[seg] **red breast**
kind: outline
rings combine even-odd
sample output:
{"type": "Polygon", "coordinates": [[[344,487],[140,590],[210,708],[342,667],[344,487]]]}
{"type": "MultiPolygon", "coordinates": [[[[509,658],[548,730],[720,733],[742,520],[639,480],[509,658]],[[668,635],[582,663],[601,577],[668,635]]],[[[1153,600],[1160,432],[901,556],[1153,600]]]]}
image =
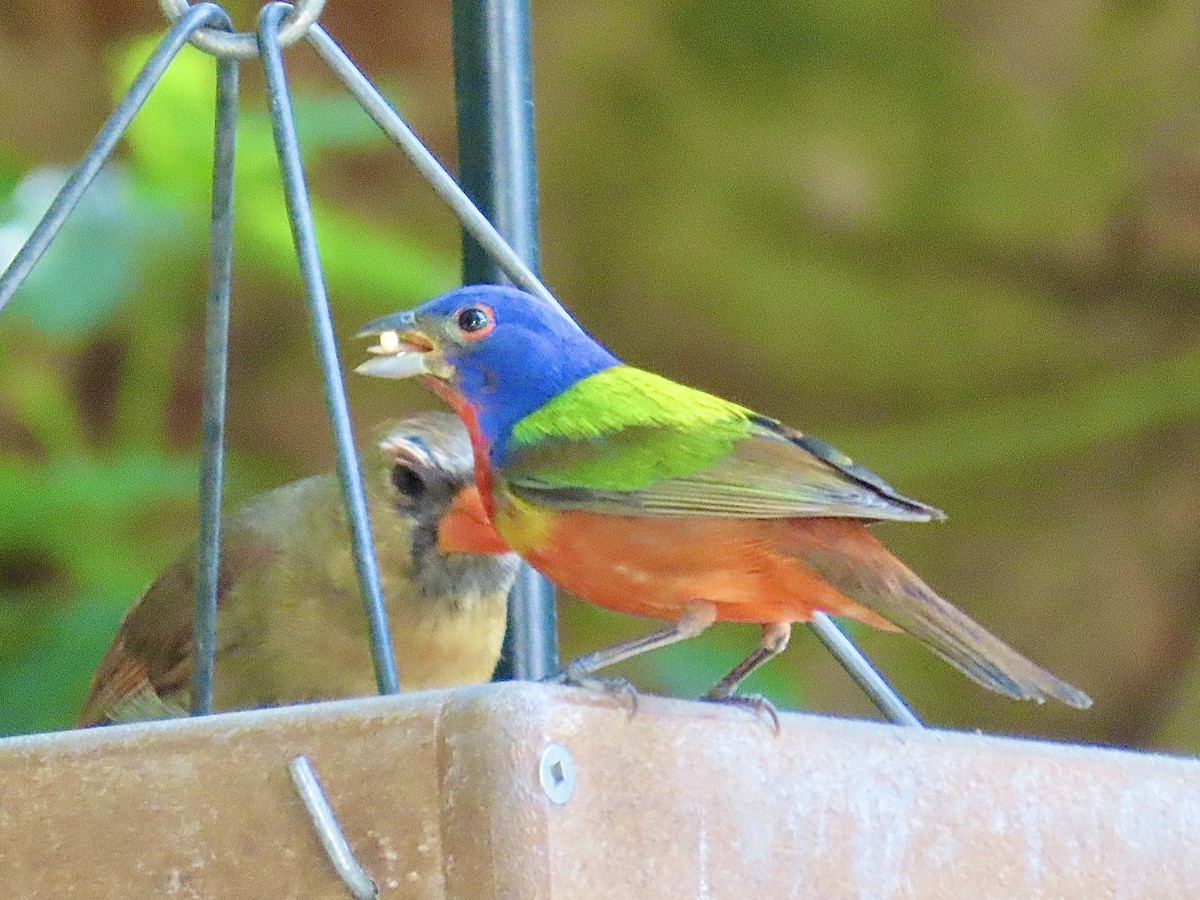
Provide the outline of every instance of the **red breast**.
{"type": "Polygon", "coordinates": [[[676,618],[690,600],[706,599],[716,604],[719,621],[759,623],[805,621],[817,610],[851,618],[882,629],[896,631],[896,626],[842,594],[803,563],[807,549],[845,554],[859,564],[892,565],[895,560],[859,521],[844,519],[764,519],[633,517],[574,511],[552,512],[552,526],[542,546],[525,550],[524,557],[546,577],[577,596],[615,611],[657,618],[676,618]]]}

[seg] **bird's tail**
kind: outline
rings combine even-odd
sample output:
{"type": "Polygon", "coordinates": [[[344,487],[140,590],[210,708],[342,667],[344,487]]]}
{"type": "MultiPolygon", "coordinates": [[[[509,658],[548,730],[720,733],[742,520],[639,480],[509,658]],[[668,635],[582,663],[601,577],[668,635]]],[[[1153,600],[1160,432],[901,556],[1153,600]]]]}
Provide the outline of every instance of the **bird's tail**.
{"type": "Polygon", "coordinates": [[[825,539],[807,543],[800,554],[808,565],[843,594],[915,636],[954,667],[984,687],[1017,699],[1030,699],[1041,702],[1050,697],[1076,708],[1087,708],[1093,703],[1085,693],[1069,685],[1016,651],[938,595],[880,543],[861,522],[830,519],[822,527],[832,532],[825,539]]]}

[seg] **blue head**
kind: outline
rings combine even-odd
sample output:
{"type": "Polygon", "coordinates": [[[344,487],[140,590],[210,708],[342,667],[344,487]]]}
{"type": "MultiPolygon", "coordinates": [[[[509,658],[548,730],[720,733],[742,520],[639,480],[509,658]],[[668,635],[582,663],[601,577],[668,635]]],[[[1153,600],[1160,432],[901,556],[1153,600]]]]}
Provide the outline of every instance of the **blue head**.
{"type": "Polygon", "coordinates": [[[583,331],[561,306],[512,287],[495,285],[472,285],[449,292],[414,309],[387,316],[365,325],[359,335],[380,335],[380,344],[372,350],[377,357],[358,367],[359,373],[396,378],[424,375],[437,379],[471,407],[494,462],[500,459],[513,425],[588,375],[617,365],[620,361],[583,331]]]}

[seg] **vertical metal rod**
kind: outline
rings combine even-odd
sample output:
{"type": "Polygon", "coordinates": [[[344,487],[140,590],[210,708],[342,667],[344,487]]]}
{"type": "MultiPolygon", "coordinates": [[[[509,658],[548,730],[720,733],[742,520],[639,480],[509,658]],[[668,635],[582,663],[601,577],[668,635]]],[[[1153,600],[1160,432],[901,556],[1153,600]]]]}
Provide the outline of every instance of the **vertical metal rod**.
{"type": "Polygon", "coordinates": [[[224,434],[233,248],[233,202],[239,70],[237,59],[221,58],[217,62],[217,92],[215,122],[210,257],[210,284],[206,310],[205,360],[203,378],[202,436],[198,553],[193,634],[194,661],[190,706],[193,716],[211,713],[216,643],[217,594],[220,552],[220,521],[223,475],[224,434]]]}
{"type": "Polygon", "coordinates": [[[493,680],[520,680],[539,681],[554,675],[559,669],[554,586],[523,562],[519,569],[508,599],[508,621],[500,658],[493,680]]]}
{"type": "Polygon", "coordinates": [[[398,675],[390,637],[360,470],[358,465],[327,296],[321,269],[310,206],[278,36],[280,21],[293,8],[285,3],[270,3],[261,10],[257,37],[267,86],[269,108],[290,221],[309,309],[312,335],[323,378],[324,394],[334,438],[337,469],[351,537],[351,546],[370,629],[371,649],[379,693],[398,693],[398,675]]]}
{"type": "MultiPolygon", "coordinates": [[[[452,0],[452,21],[460,180],[464,190],[533,272],[539,269],[536,168],[534,145],[530,24],[528,0],[452,0]]],[[[555,599],[553,585],[524,565],[509,600],[508,627],[497,678],[541,679],[558,669],[555,599]]],[[[463,283],[504,282],[506,272],[468,232],[463,235],[463,283]]]]}
{"type": "MultiPolygon", "coordinates": [[[[453,0],[451,5],[458,139],[459,180],[463,189],[532,270],[539,269],[536,168],[534,142],[530,32],[528,0],[453,0]]],[[[463,235],[463,271],[465,283],[502,281],[505,273],[470,235],[463,235]]]]}
{"type": "Polygon", "coordinates": [[[810,627],[819,639],[886,718],[894,724],[918,728],[923,727],[920,721],[850,640],[825,613],[815,612],[810,622],[810,627]]]}
{"type": "Polygon", "coordinates": [[[298,756],[289,763],[289,770],[295,786],[312,820],[319,839],[333,867],[355,900],[374,900],[378,895],[378,889],[355,858],[311,765],[305,756],[298,756]]]}
{"type": "Polygon", "coordinates": [[[231,21],[221,8],[211,3],[203,3],[188,10],[166,33],[137,76],[127,92],[110,115],[76,168],[55,197],[47,211],[0,278],[0,311],[5,307],[21,284],[52,242],[60,229],[109,157],[135,115],[179,51],[197,29],[206,24],[231,29],[231,21]]]}
{"type": "Polygon", "coordinates": [[[550,302],[558,302],[534,272],[500,234],[435,157],[333,39],[315,24],[308,32],[306,39],[372,119],[405,154],[421,176],[427,180],[460,221],[467,232],[495,259],[515,285],[550,302]]]}

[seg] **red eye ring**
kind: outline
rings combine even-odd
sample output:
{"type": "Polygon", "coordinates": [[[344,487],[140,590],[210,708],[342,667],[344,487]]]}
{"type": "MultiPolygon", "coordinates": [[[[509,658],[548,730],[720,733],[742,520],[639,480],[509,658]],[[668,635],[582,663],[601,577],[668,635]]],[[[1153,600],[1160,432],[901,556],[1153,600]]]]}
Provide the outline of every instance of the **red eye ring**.
{"type": "Polygon", "coordinates": [[[479,340],[485,337],[495,329],[495,315],[493,309],[485,304],[474,304],[457,310],[454,315],[454,320],[459,331],[466,340],[479,340]]]}

